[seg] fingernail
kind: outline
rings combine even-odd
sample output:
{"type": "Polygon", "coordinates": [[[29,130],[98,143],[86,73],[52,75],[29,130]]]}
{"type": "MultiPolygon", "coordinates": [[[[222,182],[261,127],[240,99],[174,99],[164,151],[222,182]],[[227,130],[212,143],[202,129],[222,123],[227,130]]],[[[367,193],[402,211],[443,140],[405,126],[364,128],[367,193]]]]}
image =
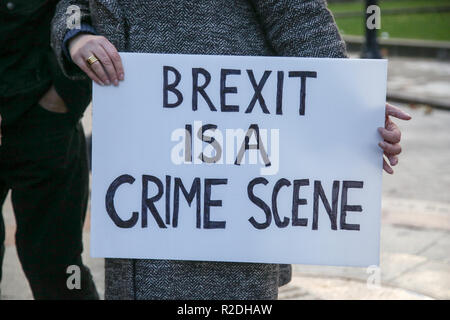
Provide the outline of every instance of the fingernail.
{"type": "Polygon", "coordinates": [[[119,82],[118,80],[114,80],[114,85],[117,86],[118,86],[119,82]]]}
{"type": "Polygon", "coordinates": [[[108,86],[110,83],[110,82],[111,81],[107,80],[105,81],[108,86]]]}
{"type": "Polygon", "coordinates": [[[385,148],[386,146],[387,145],[383,142],[380,142],[379,145],[381,148],[385,148]]]}
{"type": "Polygon", "coordinates": [[[124,75],[122,72],[119,76],[119,78],[121,81],[124,80],[124,75]]]}

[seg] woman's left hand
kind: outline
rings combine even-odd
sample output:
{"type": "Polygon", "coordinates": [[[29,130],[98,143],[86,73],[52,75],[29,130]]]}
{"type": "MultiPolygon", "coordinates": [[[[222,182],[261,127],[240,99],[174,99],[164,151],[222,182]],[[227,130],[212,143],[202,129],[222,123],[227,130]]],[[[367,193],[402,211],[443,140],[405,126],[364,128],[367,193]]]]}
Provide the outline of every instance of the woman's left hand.
{"type": "Polygon", "coordinates": [[[380,148],[382,148],[387,159],[388,159],[389,163],[383,157],[383,168],[387,173],[391,174],[395,173],[391,167],[397,165],[398,161],[398,156],[401,152],[400,139],[401,141],[401,133],[398,127],[395,123],[391,121],[391,116],[402,120],[410,120],[411,116],[398,108],[387,103],[386,105],[385,128],[378,128],[379,131],[384,140],[384,141],[379,143],[380,148]]]}

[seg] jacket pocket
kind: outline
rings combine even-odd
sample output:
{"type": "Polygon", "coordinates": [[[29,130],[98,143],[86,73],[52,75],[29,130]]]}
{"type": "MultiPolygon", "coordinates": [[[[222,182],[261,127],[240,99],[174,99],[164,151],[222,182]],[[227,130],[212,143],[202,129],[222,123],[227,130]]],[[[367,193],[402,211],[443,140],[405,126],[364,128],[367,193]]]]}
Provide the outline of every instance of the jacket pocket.
{"type": "Polygon", "coordinates": [[[61,113],[57,112],[51,111],[47,109],[37,102],[33,107],[32,114],[34,118],[33,121],[39,122],[45,126],[53,128],[55,132],[60,130],[64,131],[68,128],[73,126],[74,124],[73,118],[70,112],[61,113]]]}

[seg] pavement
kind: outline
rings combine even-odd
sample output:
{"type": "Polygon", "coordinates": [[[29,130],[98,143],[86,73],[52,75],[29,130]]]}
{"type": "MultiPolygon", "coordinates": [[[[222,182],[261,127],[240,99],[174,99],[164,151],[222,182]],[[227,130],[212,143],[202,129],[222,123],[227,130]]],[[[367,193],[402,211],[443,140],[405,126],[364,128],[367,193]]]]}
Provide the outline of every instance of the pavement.
{"type": "MultiPolygon", "coordinates": [[[[280,288],[279,299],[450,299],[450,111],[432,109],[424,105],[399,105],[414,118],[408,122],[397,121],[402,131],[402,142],[403,152],[398,166],[394,167],[395,175],[383,175],[382,223],[381,232],[381,262],[379,268],[372,267],[367,268],[294,265],[292,282],[280,288]]],[[[388,90],[406,91],[424,97],[436,97],[450,101],[450,63],[425,59],[402,58],[396,57],[389,59],[388,90]]],[[[15,223],[9,196],[3,207],[6,230],[6,248],[1,296],[2,299],[31,299],[32,295],[19,263],[14,244],[15,223]]],[[[85,245],[84,260],[91,270],[101,296],[104,292],[104,260],[89,258],[89,219],[87,219],[83,240],[85,245]]],[[[91,129],[91,109],[86,112],[83,122],[88,135],[91,129]]]]}
{"type": "Polygon", "coordinates": [[[390,99],[401,102],[413,102],[417,104],[423,103],[427,103],[432,106],[450,111],[450,87],[449,89],[450,60],[445,63],[437,63],[433,60],[422,59],[420,64],[416,63],[417,59],[411,58],[406,58],[394,57],[389,60],[388,66],[389,70],[389,82],[387,95],[390,99]]]}

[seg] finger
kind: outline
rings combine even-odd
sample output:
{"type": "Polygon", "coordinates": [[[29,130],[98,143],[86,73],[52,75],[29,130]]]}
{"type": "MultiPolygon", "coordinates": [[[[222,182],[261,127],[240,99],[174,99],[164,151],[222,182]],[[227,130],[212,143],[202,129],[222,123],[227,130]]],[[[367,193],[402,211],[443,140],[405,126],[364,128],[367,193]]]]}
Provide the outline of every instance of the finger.
{"type": "Polygon", "coordinates": [[[85,60],[82,58],[75,63],[86,73],[88,77],[98,84],[103,86],[104,84],[91,69],[89,65],[85,60]]]}
{"type": "Polygon", "coordinates": [[[393,144],[399,143],[401,139],[401,133],[399,129],[398,128],[394,128],[391,130],[385,128],[380,127],[378,130],[382,138],[386,141],[393,144]]]}
{"type": "Polygon", "coordinates": [[[116,71],[117,78],[120,80],[124,80],[124,69],[122,63],[121,58],[115,46],[112,44],[106,39],[101,44],[104,49],[109,56],[111,60],[116,71]]]}
{"type": "Polygon", "coordinates": [[[389,164],[392,166],[394,166],[398,164],[398,157],[394,155],[386,155],[389,161],[389,164]]]}
{"type": "Polygon", "coordinates": [[[390,117],[386,117],[385,126],[385,127],[387,130],[391,130],[398,129],[398,127],[395,122],[392,121],[390,117]]]}
{"type": "Polygon", "coordinates": [[[100,46],[99,46],[94,49],[94,53],[96,56],[100,61],[108,77],[109,81],[115,85],[118,85],[118,78],[113,63],[104,48],[100,46]]]}
{"type": "Polygon", "coordinates": [[[406,120],[410,120],[411,118],[411,116],[397,107],[394,106],[388,103],[386,103],[386,116],[391,116],[395,117],[399,119],[406,120]]]}
{"type": "Polygon", "coordinates": [[[383,169],[389,174],[393,174],[394,172],[393,170],[389,165],[383,157],[383,169]]]}
{"type": "Polygon", "coordinates": [[[90,68],[96,75],[104,84],[108,85],[111,83],[104,69],[100,60],[97,61],[89,65],[90,68]]]}
{"type": "Polygon", "coordinates": [[[387,155],[397,155],[401,153],[401,146],[398,144],[392,144],[385,141],[383,141],[379,143],[379,145],[387,155]]]}

